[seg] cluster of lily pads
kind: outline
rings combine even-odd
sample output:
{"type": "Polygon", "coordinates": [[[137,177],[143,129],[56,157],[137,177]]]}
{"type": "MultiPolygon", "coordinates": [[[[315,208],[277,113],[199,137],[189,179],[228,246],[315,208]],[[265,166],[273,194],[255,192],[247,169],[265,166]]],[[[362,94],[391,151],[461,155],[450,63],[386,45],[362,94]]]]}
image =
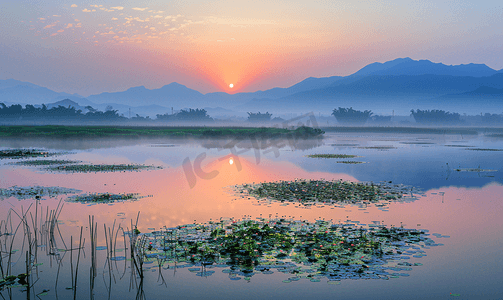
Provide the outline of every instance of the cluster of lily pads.
{"type": "Polygon", "coordinates": [[[0,159],[17,159],[24,158],[45,157],[57,155],[61,155],[63,153],[56,153],[48,152],[47,150],[37,149],[7,149],[3,150],[0,150],[0,159]]]}
{"type": "Polygon", "coordinates": [[[0,281],[0,291],[11,288],[26,286],[27,284],[27,274],[22,273],[16,276],[14,275],[7,276],[1,280],[0,281]]]}
{"type": "Polygon", "coordinates": [[[126,193],[122,194],[104,193],[93,193],[91,194],[87,194],[68,197],[65,201],[72,202],[78,202],[86,204],[103,203],[110,203],[128,201],[136,201],[149,196],[142,196],[138,193],[126,193]]]}
{"type": "Polygon", "coordinates": [[[358,157],[357,155],[339,154],[314,154],[310,155],[307,155],[307,157],[314,158],[353,158],[358,157]]]}
{"type": "Polygon", "coordinates": [[[46,170],[54,171],[58,171],[78,173],[105,172],[117,172],[134,171],[138,171],[148,169],[159,169],[163,168],[158,166],[131,164],[78,164],[73,164],[71,165],[62,165],[50,167],[46,168],[46,170]]]}
{"type": "Polygon", "coordinates": [[[337,224],[331,221],[319,220],[312,222],[289,219],[261,219],[255,220],[247,219],[236,221],[232,219],[221,219],[220,221],[201,224],[190,224],[148,233],[141,233],[148,241],[141,243],[147,260],[162,260],[164,269],[186,267],[199,276],[209,276],[215,272],[211,268],[220,267],[224,273],[228,273],[231,280],[243,278],[249,279],[256,274],[270,274],[278,272],[293,275],[286,282],[308,279],[316,282],[325,277],[330,281],[338,281],[346,279],[387,279],[410,275],[402,272],[412,270],[411,266],[418,266],[422,264],[406,262],[412,257],[419,258],[426,255],[424,249],[439,245],[429,238],[426,230],[407,229],[374,224],[365,225],[352,220],[337,224]]]}
{"type": "Polygon", "coordinates": [[[40,199],[47,196],[52,198],[62,194],[72,194],[81,192],[80,190],[68,188],[60,187],[43,187],[41,186],[23,187],[14,186],[9,188],[0,188],[0,199],[14,197],[20,200],[33,198],[40,199]]]}
{"type": "Polygon", "coordinates": [[[297,179],[293,181],[264,182],[256,184],[251,184],[235,185],[233,188],[242,198],[253,197],[259,200],[264,200],[284,202],[291,202],[306,205],[316,203],[339,204],[375,203],[382,201],[396,201],[405,197],[404,195],[410,192],[410,188],[400,185],[391,185],[391,182],[384,182],[376,184],[372,183],[360,183],[338,180],[313,180],[297,179]]]}
{"type": "Polygon", "coordinates": [[[82,161],[66,160],[49,160],[44,159],[40,160],[27,160],[19,161],[12,164],[18,165],[29,166],[43,166],[60,165],[64,165],[80,163],[82,161]]]}

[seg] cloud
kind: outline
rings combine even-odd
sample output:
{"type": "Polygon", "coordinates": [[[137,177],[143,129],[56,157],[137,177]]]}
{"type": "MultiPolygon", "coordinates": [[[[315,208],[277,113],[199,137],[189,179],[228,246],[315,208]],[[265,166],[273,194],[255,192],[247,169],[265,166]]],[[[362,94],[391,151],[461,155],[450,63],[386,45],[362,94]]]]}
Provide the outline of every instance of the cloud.
{"type": "Polygon", "coordinates": [[[118,20],[118,18],[115,18],[115,17],[110,20],[118,20]]]}
{"type": "Polygon", "coordinates": [[[81,22],[77,19],[74,19],[75,22],[81,22]]]}
{"type": "Polygon", "coordinates": [[[73,24],[72,23],[68,23],[66,27],[64,28],[67,29],[73,27],[73,24]]]}
{"type": "Polygon", "coordinates": [[[148,9],[148,7],[144,8],[140,8],[136,7],[131,9],[139,11],[146,11],[144,10],[148,9]]]}
{"type": "Polygon", "coordinates": [[[48,25],[47,24],[44,28],[43,26],[43,29],[49,29],[55,26],[56,24],[57,23],[53,23],[48,25]]]}
{"type": "Polygon", "coordinates": [[[64,30],[62,29],[57,31],[59,33],[64,32],[64,30]]]}
{"type": "Polygon", "coordinates": [[[42,21],[47,19],[43,18],[39,18],[39,20],[43,20],[42,21]]]}
{"type": "Polygon", "coordinates": [[[164,17],[160,15],[156,15],[152,18],[161,18],[164,17]]]}
{"type": "Polygon", "coordinates": [[[156,31],[156,28],[154,27],[150,27],[151,32],[152,31],[156,31]]]}
{"type": "Polygon", "coordinates": [[[116,7],[111,7],[111,9],[118,10],[123,10],[124,8],[125,7],[118,6],[116,7]]]}
{"type": "Polygon", "coordinates": [[[58,33],[55,33],[51,34],[51,36],[56,36],[57,34],[58,33]]]}
{"type": "Polygon", "coordinates": [[[85,12],[91,12],[93,11],[89,10],[87,8],[81,11],[85,12]]]}
{"type": "Polygon", "coordinates": [[[72,4],[71,6],[72,8],[77,7],[79,7],[75,4],[72,4]]]}
{"type": "Polygon", "coordinates": [[[61,17],[61,15],[53,15],[53,17],[61,17]]]}

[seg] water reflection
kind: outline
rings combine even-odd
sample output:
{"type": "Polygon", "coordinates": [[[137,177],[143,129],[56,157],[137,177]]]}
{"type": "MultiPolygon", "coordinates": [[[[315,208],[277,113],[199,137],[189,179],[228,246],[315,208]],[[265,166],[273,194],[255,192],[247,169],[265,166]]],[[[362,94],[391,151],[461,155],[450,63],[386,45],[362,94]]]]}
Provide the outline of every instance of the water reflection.
{"type": "MultiPolygon", "coordinates": [[[[262,298],[333,299],[334,292],[345,299],[383,299],[400,298],[425,299],[459,294],[468,299],[490,299],[503,297],[500,287],[502,229],[503,225],[503,185],[490,181],[501,181],[501,166],[498,152],[467,151],[460,147],[451,147],[459,137],[444,140],[426,141],[435,144],[401,143],[411,138],[396,137],[390,140],[335,136],[330,142],[330,137],[314,148],[303,151],[281,151],[277,158],[273,152],[261,155],[257,164],[253,147],[236,149],[249,151],[235,156],[218,143],[216,148],[199,144],[175,147],[150,147],[151,143],[67,154],[67,158],[95,163],[134,163],[163,164],[164,169],[138,172],[103,173],[46,173],[38,168],[0,163],[0,188],[21,187],[62,187],[87,193],[135,193],[152,196],[136,201],[93,205],[67,202],[65,194],[44,199],[5,197],[0,201],[0,240],[3,273],[16,275],[15,283],[20,281],[18,275],[26,273],[26,265],[31,266],[29,281],[35,283],[28,292],[23,287],[5,288],[0,292],[4,298],[21,299],[29,292],[32,299],[38,297],[68,299],[77,294],[77,299],[134,298],[161,298],[167,296],[183,299],[262,298]],[[136,238],[180,225],[218,221],[223,217],[236,220],[283,219],[313,222],[320,219],[337,224],[365,224],[430,231],[432,240],[444,246],[427,248],[419,259],[416,248],[407,251],[416,251],[409,259],[397,261],[390,273],[407,273],[402,268],[413,268],[410,277],[404,276],[390,280],[343,280],[340,285],[327,284],[330,279],[324,278],[320,282],[304,280],[292,284],[298,276],[281,272],[276,268],[254,270],[253,280],[232,280],[224,267],[198,266],[188,262],[161,264],[158,256],[141,262],[142,268],[135,266],[131,256],[131,238],[136,228],[139,232],[136,238]],[[393,202],[383,207],[313,205],[309,207],[260,202],[252,197],[236,197],[228,186],[268,181],[291,180],[296,178],[379,182],[385,180],[421,187],[426,191],[415,201],[406,203],[393,202]],[[206,173],[219,171],[213,178],[196,177],[197,183],[190,188],[182,163],[188,156],[192,164],[202,152],[206,155],[199,167],[206,173]],[[360,155],[368,164],[356,165],[338,164],[329,159],[311,159],[303,155],[318,153],[342,153],[360,155]],[[458,168],[494,169],[493,178],[478,177],[482,172],[454,171],[458,168]],[[398,149],[381,150],[356,148],[390,145],[398,149]],[[331,144],[355,144],[359,146],[331,146],[331,144]],[[452,168],[448,177],[446,163],[452,168]],[[201,269],[191,273],[188,267],[201,269]],[[423,266],[408,266],[405,262],[423,266]]],[[[464,144],[484,148],[501,148],[501,142],[475,138],[464,144]]],[[[144,245],[146,255],[152,254],[148,248],[150,236],[144,245]]],[[[160,145],[174,145],[174,142],[159,141],[160,145]]]]}

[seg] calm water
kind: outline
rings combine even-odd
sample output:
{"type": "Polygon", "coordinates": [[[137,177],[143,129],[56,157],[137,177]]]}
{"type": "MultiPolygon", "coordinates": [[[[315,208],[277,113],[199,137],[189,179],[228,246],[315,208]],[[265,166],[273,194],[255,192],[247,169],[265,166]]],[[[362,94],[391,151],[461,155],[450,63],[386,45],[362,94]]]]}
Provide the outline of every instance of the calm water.
{"type": "MultiPolygon", "coordinates": [[[[250,218],[276,216],[313,221],[319,218],[335,221],[357,220],[366,225],[378,220],[382,224],[424,229],[449,237],[430,237],[442,245],[426,250],[427,256],[407,260],[424,264],[408,272],[411,276],[382,280],[344,280],[335,285],[305,280],[283,284],[290,275],[277,272],[270,275],[256,274],[249,280],[232,280],[218,267],[212,276],[200,277],[184,268],[163,269],[161,279],[157,268],[147,268],[143,290],[147,299],[232,299],[450,299],[454,293],[458,299],[502,299],[503,241],[503,160],[501,151],[479,151],[470,149],[503,149],[503,140],[473,135],[423,135],[351,133],[347,134],[326,134],[324,139],[308,140],[246,141],[236,144],[231,140],[191,141],[187,140],[109,141],[63,141],[34,140],[0,141],[0,148],[39,147],[72,152],[55,159],[71,159],[97,164],[139,163],[164,167],[156,170],[110,173],[72,173],[48,172],[39,167],[26,167],[9,164],[18,160],[0,160],[0,188],[19,186],[57,186],[76,189],[91,193],[138,193],[151,196],[132,202],[93,205],[65,202],[59,218],[61,235],[58,239],[61,249],[68,248],[72,236],[74,247],[78,247],[80,230],[83,225],[83,236],[89,241],[89,216],[93,215],[98,225],[98,246],[105,245],[103,225],[130,228],[131,219],[135,220],[140,212],[138,229],[142,232],[196,222],[205,222],[223,217],[250,218]],[[236,198],[228,187],[237,184],[281,180],[292,180],[296,178],[317,179],[339,179],[357,181],[385,181],[412,186],[417,200],[404,203],[392,203],[384,209],[372,206],[365,209],[354,206],[339,207],[315,206],[308,209],[294,205],[283,206],[277,203],[263,204],[253,200],[236,198]],[[348,159],[313,159],[305,156],[318,153],[353,154],[360,157],[348,159]],[[336,163],[344,160],[360,161],[364,164],[336,163]]],[[[130,288],[129,264],[124,261],[114,263],[110,274],[105,251],[98,250],[97,275],[93,292],[96,299],[113,298],[136,299],[137,288],[130,288]]],[[[63,255],[57,289],[55,285],[58,266],[54,255],[46,255],[46,247],[39,247],[39,265],[36,273],[35,294],[48,290],[43,299],[65,299],[73,297],[73,291],[67,289],[71,284],[69,251],[63,255]]],[[[80,262],[77,289],[77,299],[90,299],[90,253],[87,241],[80,262]]],[[[6,220],[9,209],[15,209],[19,214],[35,203],[34,199],[19,200],[12,197],[0,199],[0,220],[6,220]]],[[[24,259],[20,254],[23,246],[21,237],[16,237],[13,248],[17,251],[12,262],[13,274],[24,273],[24,259]]],[[[65,196],[40,199],[38,209],[45,214],[46,209],[55,209],[65,196]]],[[[0,292],[4,298],[25,299],[26,293],[17,288],[0,292]]],[[[3,248],[8,237],[1,236],[3,248]]],[[[13,218],[14,228],[20,220],[13,218]]],[[[117,243],[124,244],[120,236],[117,243]]],[[[35,214],[33,205],[29,210],[35,214]]]]}

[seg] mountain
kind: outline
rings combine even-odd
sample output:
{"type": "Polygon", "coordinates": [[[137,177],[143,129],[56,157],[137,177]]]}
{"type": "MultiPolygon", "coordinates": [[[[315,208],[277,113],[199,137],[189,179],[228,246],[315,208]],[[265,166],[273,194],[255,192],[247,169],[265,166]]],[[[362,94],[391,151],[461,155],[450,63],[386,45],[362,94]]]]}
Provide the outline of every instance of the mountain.
{"type": "Polygon", "coordinates": [[[81,96],[55,92],[30,83],[13,80],[0,80],[0,102],[41,104],[68,98],[82,106],[90,105],[103,111],[108,104],[128,117],[130,108],[132,113],[147,114],[152,117],[156,115],[187,107],[194,108],[203,108],[220,107],[228,111],[221,111],[217,109],[212,112],[224,115],[238,114],[249,111],[266,111],[278,113],[296,113],[310,111],[329,111],[338,106],[359,109],[385,110],[420,108],[433,105],[450,105],[451,109],[464,102],[478,99],[477,105],[484,105],[483,101],[490,93],[492,98],[499,98],[499,90],[503,88],[503,70],[494,70],[483,64],[447,65],[426,60],[416,60],[406,57],[382,63],[377,62],[367,65],[353,74],[345,77],[337,76],[318,78],[311,77],[287,88],[277,88],[261,91],[231,94],[221,92],[204,94],[174,82],[157,89],[148,89],[143,86],[133,87],[121,92],[107,92],[83,98],[81,96]]]}
{"type": "Polygon", "coordinates": [[[204,95],[199,92],[186,87],[186,86],[174,82],[157,89],[148,89],[143,86],[131,88],[123,92],[119,92],[109,93],[107,92],[87,97],[90,101],[97,103],[110,103],[112,102],[125,105],[137,106],[139,103],[149,105],[154,104],[169,107],[181,102],[186,102],[197,104],[204,104],[204,95]]]}
{"type": "MultiPolygon", "coordinates": [[[[459,102],[448,101],[455,98],[438,98],[446,94],[462,93],[484,87],[495,89],[503,89],[503,74],[497,73],[491,76],[483,77],[453,76],[447,75],[401,75],[397,76],[385,75],[375,75],[365,76],[345,84],[337,83],[324,88],[297,93],[286,97],[275,99],[255,99],[237,107],[241,110],[260,110],[272,112],[284,111],[293,107],[300,111],[304,110],[325,111],[338,107],[353,107],[360,110],[369,109],[378,112],[384,108],[407,111],[413,107],[424,109],[426,105],[436,105],[455,107],[459,102]]],[[[482,107],[485,103],[477,103],[482,107]]],[[[465,101],[470,99],[465,97],[465,101]]]]}
{"type": "Polygon", "coordinates": [[[43,87],[30,83],[11,79],[0,80],[0,102],[14,104],[41,104],[66,99],[79,100],[83,97],[77,94],[59,93],[43,87]]]}
{"type": "Polygon", "coordinates": [[[490,68],[484,64],[475,64],[447,65],[440,63],[434,63],[428,60],[419,60],[417,61],[407,57],[408,58],[401,58],[383,63],[376,63],[370,64],[350,76],[354,77],[376,75],[392,75],[396,76],[403,75],[410,75],[414,76],[421,75],[442,75],[459,76],[482,77],[490,76],[499,72],[490,68]]]}

